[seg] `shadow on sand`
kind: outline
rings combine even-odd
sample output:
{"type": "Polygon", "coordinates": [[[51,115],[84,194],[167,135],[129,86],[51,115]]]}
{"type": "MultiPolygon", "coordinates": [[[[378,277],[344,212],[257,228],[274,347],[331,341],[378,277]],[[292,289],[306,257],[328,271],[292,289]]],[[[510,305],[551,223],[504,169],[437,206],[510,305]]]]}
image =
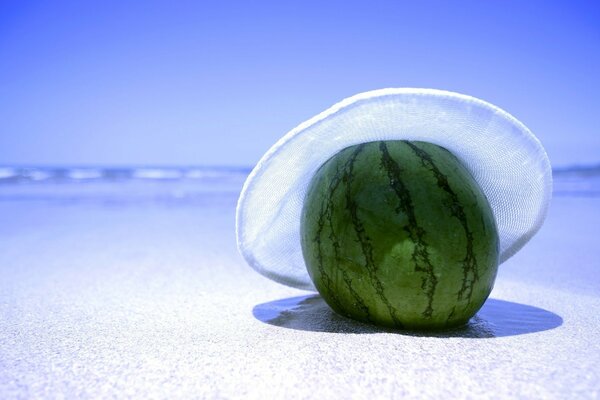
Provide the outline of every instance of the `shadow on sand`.
{"type": "Polygon", "coordinates": [[[332,311],[320,295],[308,295],[282,299],[256,305],[253,310],[253,314],[256,319],[268,324],[291,329],[319,332],[344,333],[368,333],[393,332],[413,336],[443,337],[485,338],[512,336],[544,331],[559,327],[563,322],[562,318],[556,314],[540,308],[502,300],[488,299],[476,316],[471,319],[467,325],[449,330],[433,332],[405,331],[386,329],[355,321],[341,316],[332,311]]]}

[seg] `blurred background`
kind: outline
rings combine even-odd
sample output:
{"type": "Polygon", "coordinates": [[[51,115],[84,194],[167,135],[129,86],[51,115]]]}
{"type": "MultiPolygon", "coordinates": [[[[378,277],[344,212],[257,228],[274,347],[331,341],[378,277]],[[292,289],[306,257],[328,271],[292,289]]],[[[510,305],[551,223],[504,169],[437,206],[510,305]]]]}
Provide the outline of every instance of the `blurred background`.
{"type": "Polygon", "coordinates": [[[596,1],[376,1],[175,1],[0,1],[0,166],[253,166],[264,152],[287,131],[345,97],[364,91],[388,87],[422,87],[444,89],[472,95],[498,105],[525,123],[542,141],[555,168],[600,163],[600,139],[597,116],[600,105],[600,3],[596,1]]]}

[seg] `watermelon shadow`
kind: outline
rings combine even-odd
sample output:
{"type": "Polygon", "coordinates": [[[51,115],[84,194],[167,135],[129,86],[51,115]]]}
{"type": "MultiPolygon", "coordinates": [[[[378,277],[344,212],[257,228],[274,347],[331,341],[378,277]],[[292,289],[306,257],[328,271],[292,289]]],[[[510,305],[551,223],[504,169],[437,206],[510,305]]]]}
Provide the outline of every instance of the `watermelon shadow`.
{"type": "Polygon", "coordinates": [[[384,329],[349,319],[334,313],[319,295],[308,295],[282,299],[256,305],[253,309],[253,314],[256,319],[268,324],[290,329],[318,332],[343,333],[379,333],[384,332],[415,336],[437,337],[490,338],[520,335],[553,329],[562,325],[563,319],[555,313],[536,307],[508,301],[495,299],[488,299],[480,311],[464,326],[447,330],[434,332],[427,332],[384,329]]]}

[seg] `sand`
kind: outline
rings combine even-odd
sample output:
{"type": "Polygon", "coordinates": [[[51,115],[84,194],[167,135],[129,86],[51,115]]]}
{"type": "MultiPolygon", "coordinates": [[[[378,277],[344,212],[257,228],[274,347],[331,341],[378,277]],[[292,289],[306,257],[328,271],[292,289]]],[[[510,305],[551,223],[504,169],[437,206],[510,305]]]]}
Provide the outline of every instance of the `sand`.
{"type": "Polygon", "coordinates": [[[600,197],[556,197],[546,223],[538,235],[520,253],[501,266],[495,289],[485,306],[466,328],[434,334],[386,331],[339,317],[331,312],[319,296],[273,283],[250,269],[236,251],[234,229],[235,190],[193,196],[186,201],[147,196],[146,200],[96,196],[49,196],[52,192],[77,194],[77,190],[48,189],[43,196],[16,194],[0,187],[0,398],[248,398],[252,399],[427,398],[504,398],[591,399],[600,397],[600,261],[600,197]]]}

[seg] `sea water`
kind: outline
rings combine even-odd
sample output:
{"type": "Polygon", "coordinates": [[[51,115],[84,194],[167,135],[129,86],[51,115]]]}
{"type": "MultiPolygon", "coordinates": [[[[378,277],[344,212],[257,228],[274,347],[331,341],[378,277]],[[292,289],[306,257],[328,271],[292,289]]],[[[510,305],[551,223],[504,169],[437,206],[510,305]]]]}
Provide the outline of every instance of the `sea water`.
{"type": "MultiPolygon", "coordinates": [[[[247,167],[171,167],[102,168],[82,167],[43,168],[37,167],[0,167],[0,201],[48,201],[128,203],[145,202],[192,203],[223,200],[230,201],[230,197],[238,194],[251,168],[247,167]]],[[[567,197],[600,197],[600,165],[595,166],[560,168],[554,170],[554,196],[567,197]]]]}
{"type": "Polygon", "coordinates": [[[176,168],[154,167],[120,168],[90,168],[74,167],[70,168],[0,167],[0,202],[20,202],[43,201],[71,203],[124,204],[151,203],[190,204],[217,203],[222,202],[230,204],[237,196],[251,168],[239,167],[192,167],[176,168]]]}

